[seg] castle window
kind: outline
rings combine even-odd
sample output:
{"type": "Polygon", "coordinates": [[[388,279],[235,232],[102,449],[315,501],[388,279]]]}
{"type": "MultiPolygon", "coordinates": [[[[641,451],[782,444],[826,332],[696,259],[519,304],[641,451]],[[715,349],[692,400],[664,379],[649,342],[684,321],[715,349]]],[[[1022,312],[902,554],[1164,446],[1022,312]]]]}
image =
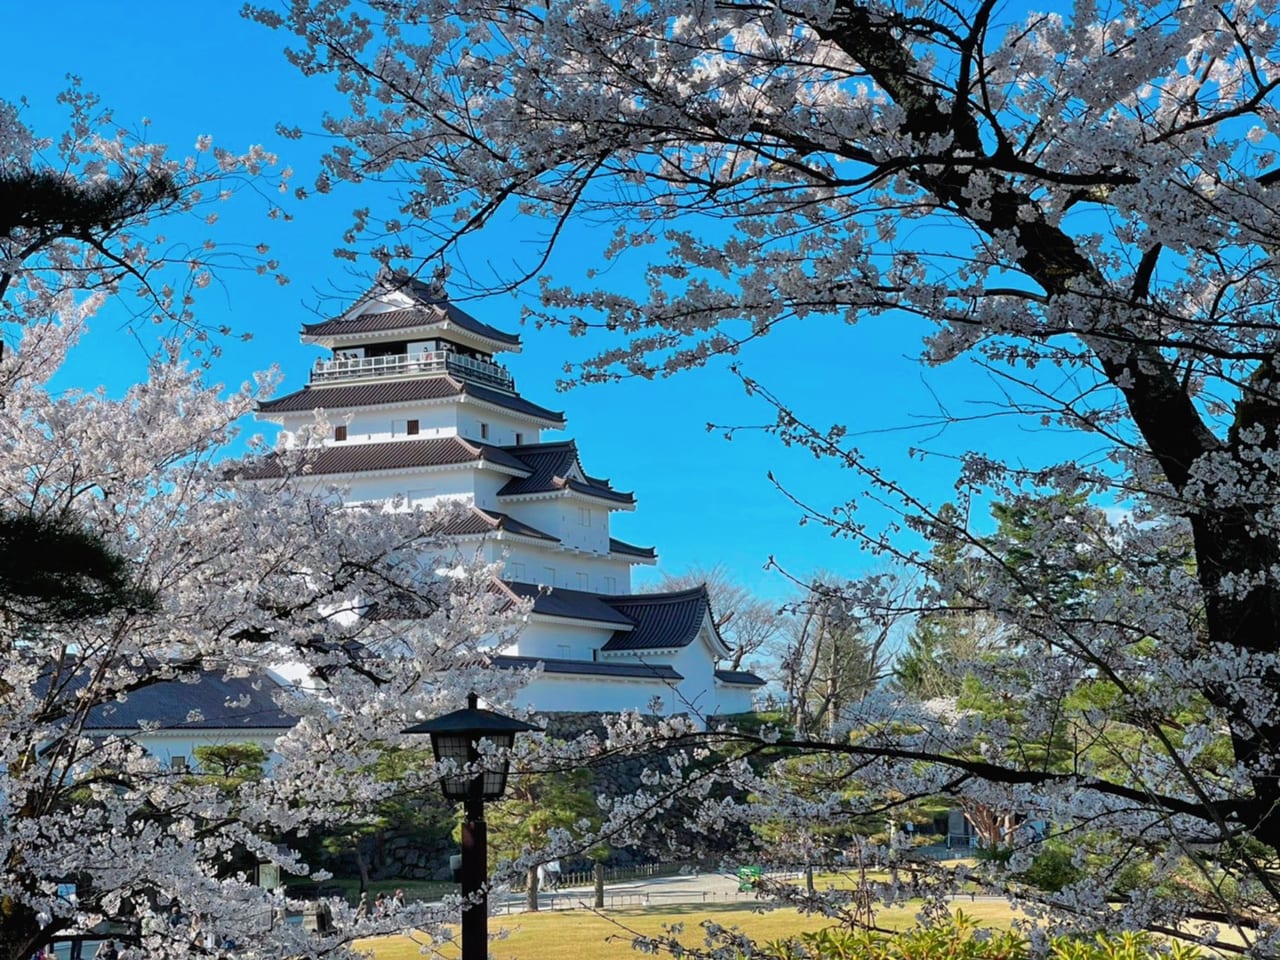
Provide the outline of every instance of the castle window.
{"type": "Polygon", "coordinates": [[[550,586],[554,586],[556,572],[554,566],[547,566],[543,568],[543,583],[550,586]]]}
{"type": "Polygon", "coordinates": [[[407,420],[406,429],[407,435],[419,435],[419,420],[415,419],[407,420]]]}
{"type": "Polygon", "coordinates": [[[508,562],[507,569],[509,579],[524,582],[526,574],[525,564],[521,562],[508,562]]]}
{"type": "Polygon", "coordinates": [[[587,527],[591,526],[591,512],[589,508],[585,507],[578,507],[578,519],[579,525],[587,527]]]}
{"type": "Polygon", "coordinates": [[[169,764],[171,769],[175,771],[186,771],[189,769],[187,757],[184,755],[172,755],[169,764]]]}
{"type": "Polygon", "coordinates": [[[515,445],[519,446],[523,444],[523,434],[519,432],[515,432],[515,445]]]}
{"type": "Polygon", "coordinates": [[[347,440],[347,425],[339,425],[334,427],[333,436],[334,441],[340,442],[347,440]]]}
{"type": "Polygon", "coordinates": [[[489,437],[489,424],[481,421],[480,426],[480,438],[486,441],[489,437]]]}
{"type": "Polygon", "coordinates": [[[557,655],[559,659],[571,659],[572,650],[569,644],[557,644],[557,655]]]}
{"type": "Polygon", "coordinates": [[[602,577],[603,592],[610,593],[616,593],[617,589],[617,584],[616,577],[609,576],[602,577]]]}
{"type": "Polygon", "coordinates": [[[577,578],[577,585],[578,589],[583,590],[589,589],[588,574],[584,572],[578,572],[576,576],[577,578]]]}

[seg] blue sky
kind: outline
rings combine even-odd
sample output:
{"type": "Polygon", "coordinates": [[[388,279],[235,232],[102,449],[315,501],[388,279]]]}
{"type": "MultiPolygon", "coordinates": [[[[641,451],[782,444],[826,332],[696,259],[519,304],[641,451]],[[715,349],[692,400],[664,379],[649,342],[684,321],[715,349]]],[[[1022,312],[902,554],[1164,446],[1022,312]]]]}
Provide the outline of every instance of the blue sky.
{"type": "MultiPolygon", "coordinates": [[[[498,296],[466,306],[484,321],[522,333],[526,349],[506,362],[529,399],[566,412],[587,470],[637,494],[639,509],[615,520],[618,537],[658,548],[663,572],[722,563],[738,578],[767,597],[785,598],[794,589],[785,578],[762,570],[769,555],[798,577],[823,569],[844,577],[884,568],[884,562],[799,520],[800,512],[767,481],[768,472],[820,509],[860,495],[864,482],[753,430],[729,442],[705,424],[758,424],[770,420],[770,409],[746,396],[725,363],[670,379],[583,388],[556,395],[554,385],[566,360],[585,357],[600,345],[562,332],[519,327],[520,297],[498,296]]],[[[117,123],[136,129],[149,117],[148,136],[184,156],[202,133],[234,151],[260,142],[295,169],[297,183],[310,183],[322,142],[280,140],[273,131],[278,121],[316,131],[324,106],[337,102],[323,81],[305,81],[280,55],[286,38],[238,18],[235,3],[75,2],[11,4],[6,12],[7,33],[28,42],[8,43],[6,99],[28,98],[23,120],[45,136],[58,134],[65,116],[54,100],[73,72],[114,111],[117,123]]],[[[948,456],[996,442],[1034,463],[1057,453],[1058,437],[996,422],[953,428],[940,435],[926,424],[942,401],[954,415],[981,414],[996,394],[983,373],[964,363],[929,371],[914,362],[922,326],[916,321],[882,316],[853,329],[822,319],[793,323],[754,345],[739,358],[748,372],[821,427],[842,422],[867,456],[933,503],[949,498],[956,466],[948,456]],[[940,455],[923,461],[907,456],[911,447],[925,447],[940,455]]],[[[244,272],[224,272],[198,303],[200,320],[254,333],[250,344],[229,343],[211,373],[220,383],[239,384],[255,370],[278,363],[284,375],[283,391],[300,387],[317,352],[297,342],[298,325],[335,312],[366,281],[356,268],[331,256],[353,207],[378,203],[382,187],[367,185],[289,206],[294,218],[290,224],[268,224],[251,196],[224,207],[217,234],[223,242],[269,243],[293,282],[286,288],[244,272]]],[[[124,314],[111,306],[95,320],[95,335],[68,374],[68,385],[119,388],[146,370],[142,347],[119,333],[124,314]]],[[[481,237],[464,266],[474,273],[521,258],[523,225],[511,222],[481,237]]],[[[571,277],[593,263],[610,227],[575,229],[551,270],[571,277]]],[[[637,281],[615,269],[608,278],[624,287],[637,281]]],[[[638,582],[656,576],[641,567],[638,582]]]]}

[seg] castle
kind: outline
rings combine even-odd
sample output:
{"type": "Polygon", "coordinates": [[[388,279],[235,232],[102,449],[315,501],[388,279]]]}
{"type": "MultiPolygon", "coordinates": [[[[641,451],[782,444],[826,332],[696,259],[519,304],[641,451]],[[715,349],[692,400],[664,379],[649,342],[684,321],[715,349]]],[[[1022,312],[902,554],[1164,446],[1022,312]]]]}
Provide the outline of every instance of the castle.
{"type": "Polygon", "coordinates": [[[719,633],[706,587],[667,593],[631,593],[631,568],[656,562],[656,551],[611,537],[611,513],[636,509],[634,496],[585,471],[574,440],[544,439],[544,432],[564,429],[565,416],[525,399],[495,355],[520,351],[520,337],[487,325],[455,306],[438,290],[410,277],[386,273],[340,317],[302,326],[302,341],[329,351],[315,363],[305,388],[260,404],[259,417],[280,424],[288,438],[314,423],[319,409],[333,428],[311,464],[310,473],[342,487],[351,503],[399,502],[415,508],[450,501],[466,505],[464,516],[448,532],[460,544],[474,544],[483,560],[503,564],[503,580],[495,587],[533,604],[518,639],[494,659],[496,667],[538,667],[522,697],[538,710],[728,714],[746,711],[764,681],[750,672],[719,667],[733,653],[719,633]]]}

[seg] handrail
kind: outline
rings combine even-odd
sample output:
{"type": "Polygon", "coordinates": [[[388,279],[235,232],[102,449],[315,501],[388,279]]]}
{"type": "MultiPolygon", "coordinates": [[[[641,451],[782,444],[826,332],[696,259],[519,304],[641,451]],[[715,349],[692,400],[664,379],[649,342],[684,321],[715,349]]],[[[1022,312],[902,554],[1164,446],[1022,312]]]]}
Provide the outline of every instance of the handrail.
{"type": "Polygon", "coordinates": [[[482,382],[500,389],[513,390],[514,384],[510,374],[501,365],[479,360],[449,351],[436,350],[409,354],[317,360],[310,374],[310,383],[331,383],[336,381],[419,374],[434,374],[456,372],[466,379],[482,382]]]}

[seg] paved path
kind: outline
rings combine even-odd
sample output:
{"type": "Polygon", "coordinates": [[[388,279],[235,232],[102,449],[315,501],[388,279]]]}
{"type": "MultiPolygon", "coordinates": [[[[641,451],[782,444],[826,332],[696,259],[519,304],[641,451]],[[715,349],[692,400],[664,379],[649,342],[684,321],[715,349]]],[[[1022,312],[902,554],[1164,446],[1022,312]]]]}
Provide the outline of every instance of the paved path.
{"type": "MultiPolygon", "coordinates": [[[[739,883],[736,877],[715,873],[698,873],[663,877],[649,877],[623,881],[612,881],[606,884],[604,895],[606,909],[682,903],[708,903],[747,902],[755,899],[754,892],[739,892],[739,883]]],[[[564,887],[556,891],[540,891],[539,905],[542,910],[571,909],[594,905],[594,889],[592,885],[564,887]]],[[[493,913],[524,912],[526,901],[525,893],[507,893],[490,898],[493,913]]],[[[795,874],[777,875],[791,877],[795,874]]]]}

